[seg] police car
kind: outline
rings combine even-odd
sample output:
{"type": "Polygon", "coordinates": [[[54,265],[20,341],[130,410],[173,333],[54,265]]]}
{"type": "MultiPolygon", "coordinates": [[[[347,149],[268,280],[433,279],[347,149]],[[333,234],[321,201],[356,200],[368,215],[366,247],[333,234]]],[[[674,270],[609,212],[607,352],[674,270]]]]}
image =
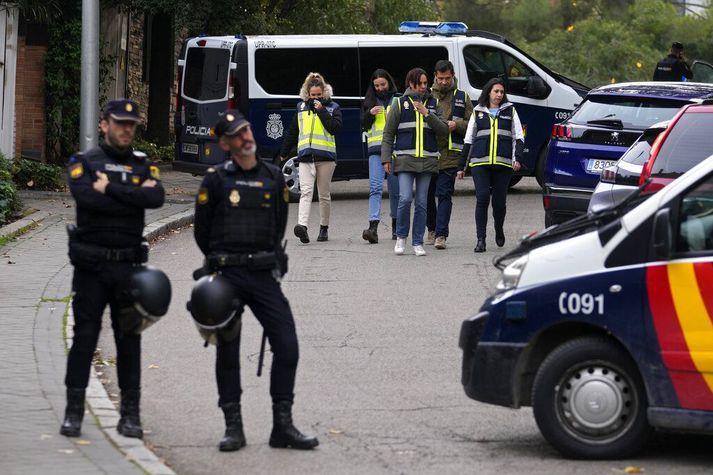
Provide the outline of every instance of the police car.
{"type": "Polygon", "coordinates": [[[403,22],[401,26],[402,35],[333,35],[196,37],[185,40],[178,60],[175,126],[176,150],[174,169],[198,173],[227,157],[219,148],[211,130],[219,115],[227,109],[240,109],[252,123],[260,158],[276,161],[280,146],[295,112],[300,87],[308,72],[319,71],[333,87],[335,100],[343,111],[343,126],[336,138],[338,161],[334,179],[368,178],[368,156],[360,123],[361,103],[372,73],[378,68],[386,68],[394,78],[399,91],[403,91],[405,74],[414,67],[421,67],[431,74],[438,59],[448,59],[453,62],[460,87],[476,101],[484,84],[493,77],[506,78],[509,98],[516,106],[523,125],[527,130],[522,174],[533,174],[544,151],[553,124],[567,118],[589,89],[549,69],[502,37],[492,33],[470,30],[462,23],[403,22]]]}
{"type": "Polygon", "coordinates": [[[462,324],[459,344],[463,351],[462,381],[466,394],[475,400],[510,407],[532,406],[537,425],[545,438],[564,455],[576,458],[616,458],[630,456],[644,446],[651,429],[713,433],[713,155],[638,205],[630,198],[617,207],[554,226],[523,240],[517,249],[495,261],[504,270],[496,291],[475,315],[462,324]]]}

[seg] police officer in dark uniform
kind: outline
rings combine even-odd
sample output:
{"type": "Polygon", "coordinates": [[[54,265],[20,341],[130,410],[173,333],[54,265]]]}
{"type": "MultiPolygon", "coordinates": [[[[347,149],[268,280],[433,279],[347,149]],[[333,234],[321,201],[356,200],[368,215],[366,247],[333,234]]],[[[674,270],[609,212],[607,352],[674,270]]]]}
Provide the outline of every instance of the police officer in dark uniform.
{"type": "Polygon", "coordinates": [[[670,53],[668,56],[657,63],[653,78],[654,81],[680,81],[691,80],[694,76],[683,55],[683,44],[679,42],[674,42],[671,47],[670,53]]]}
{"type": "Polygon", "coordinates": [[[144,153],[133,150],[131,146],[140,117],[136,103],[125,99],[110,101],[105,107],[100,124],[105,140],[100,146],[71,157],[68,168],[70,190],[76,201],[76,226],[70,226],[69,257],[75,268],[72,285],[74,296],[72,303],[75,321],[73,343],[69,353],[66,373],[67,401],[65,418],[60,430],[61,435],[79,437],[84,410],[84,400],[93,356],[101,328],[104,309],[109,303],[117,353],[118,384],[121,390],[121,417],[117,427],[118,432],[127,437],[142,438],[143,434],[139,416],[141,335],[126,325],[127,318],[132,311],[131,303],[123,290],[126,283],[141,264],[147,261],[148,249],[142,238],[146,208],[160,208],[164,202],[164,190],[160,182],[158,168],[151,164],[144,153]]]}
{"type": "MultiPolygon", "coordinates": [[[[205,264],[208,272],[218,272],[231,283],[237,296],[243,304],[248,305],[262,326],[271,346],[273,354],[270,389],[273,405],[273,428],[269,442],[271,447],[289,447],[297,449],[312,449],[318,445],[318,439],[303,434],[293,425],[291,412],[298,355],[298,345],[293,316],[289,304],[282,291],[279,280],[286,271],[286,257],[281,246],[287,221],[289,195],[281,170],[256,158],[256,144],[249,123],[238,110],[229,110],[219,120],[214,129],[221,148],[230,154],[230,159],[213,169],[208,170],[197,195],[194,229],[197,244],[206,257],[205,264]]],[[[221,451],[235,451],[246,445],[240,409],[241,388],[240,379],[239,350],[240,336],[229,341],[219,340],[217,344],[216,374],[219,394],[219,405],[224,413],[226,425],[225,435],[218,446],[221,451]]]]}

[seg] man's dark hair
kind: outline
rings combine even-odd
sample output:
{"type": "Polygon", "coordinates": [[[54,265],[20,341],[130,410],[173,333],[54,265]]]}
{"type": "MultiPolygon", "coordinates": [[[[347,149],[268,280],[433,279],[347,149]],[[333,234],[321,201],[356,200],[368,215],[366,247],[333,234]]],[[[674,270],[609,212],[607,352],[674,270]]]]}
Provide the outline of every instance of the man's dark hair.
{"type": "Polygon", "coordinates": [[[428,75],[422,68],[413,68],[407,73],[405,81],[405,86],[408,88],[412,84],[417,85],[422,75],[428,75]]]}
{"type": "Polygon", "coordinates": [[[439,60],[435,65],[435,72],[437,72],[444,73],[449,72],[454,75],[455,75],[454,68],[454,66],[451,61],[447,60],[439,60]]]}
{"type": "MultiPolygon", "coordinates": [[[[496,77],[491,79],[484,85],[481,93],[478,100],[478,105],[484,106],[486,108],[490,106],[489,97],[491,91],[494,86],[498,84],[503,86],[504,90],[506,90],[505,82],[500,78],[496,77]]],[[[506,92],[504,92],[503,97],[501,104],[505,104],[508,100],[506,92]]]]}

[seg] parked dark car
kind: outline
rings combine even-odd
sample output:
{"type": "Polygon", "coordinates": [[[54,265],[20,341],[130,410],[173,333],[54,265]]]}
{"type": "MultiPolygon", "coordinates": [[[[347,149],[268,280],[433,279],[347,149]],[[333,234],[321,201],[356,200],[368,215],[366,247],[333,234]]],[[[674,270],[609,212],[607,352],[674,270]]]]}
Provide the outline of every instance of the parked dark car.
{"type": "Polygon", "coordinates": [[[555,125],[549,145],[544,174],[543,204],[546,216],[545,221],[546,226],[563,222],[586,212],[591,195],[603,170],[612,166],[641,135],[645,129],[656,123],[671,119],[682,106],[693,103],[701,103],[708,99],[713,99],[713,84],[678,82],[641,82],[608,85],[591,90],[581,104],[565,122],[555,125]]]}

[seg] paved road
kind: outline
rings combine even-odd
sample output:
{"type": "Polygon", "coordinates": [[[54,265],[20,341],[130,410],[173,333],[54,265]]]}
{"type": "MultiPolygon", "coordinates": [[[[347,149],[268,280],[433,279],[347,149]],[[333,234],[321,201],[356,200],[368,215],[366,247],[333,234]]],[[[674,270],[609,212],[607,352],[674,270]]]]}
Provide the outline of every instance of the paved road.
{"type": "MultiPolygon", "coordinates": [[[[487,254],[473,254],[473,195],[456,196],[448,251],[429,249],[428,257],[394,256],[389,228],[381,226],[382,243],[368,246],[359,236],[366,223],[366,199],[334,201],[329,242],[302,245],[290,237],[290,272],[283,285],[296,316],[301,347],[296,393],[295,418],[299,428],[318,435],[322,445],[313,453],[270,449],[267,445],[271,424],[267,377],[255,378],[260,327],[248,311],[244,318],[242,355],[243,375],[243,410],[248,446],[237,453],[219,454],[216,445],[223,432],[222,414],[218,408],[214,371],[215,348],[204,348],[184,308],[192,283],[189,273],[202,262],[190,229],[155,244],[150,261],[167,272],[174,285],[174,298],[168,316],[144,335],[143,418],[149,444],[178,473],[363,473],[622,473],[626,466],[644,467],[647,473],[709,473],[713,458],[709,453],[710,438],[670,438],[654,443],[639,460],[583,463],[561,459],[541,438],[528,408],[517,411],[476,403],[465,396],[459,381],[461,353],[456,344],[461,321],[476,310],[499,276],[490,261],[498,252],[490,235],[487,254]]],[[[540,227],[544,219],[538,190],[528,178],[511,193],[506,224],[507,250],[517,237],[540,227]]],[[[106,358],[114,352],[111,332],[104,332],[100,345],[106,358]]],[[[106,371],[111,394],[115,392],[113,371],[106,371]]],[[[289,230],[294,224],[297,205],[291,205],[289,230]]],[[[317,227],[314,213],[310,230],[313,236],[317,227]]]]}

